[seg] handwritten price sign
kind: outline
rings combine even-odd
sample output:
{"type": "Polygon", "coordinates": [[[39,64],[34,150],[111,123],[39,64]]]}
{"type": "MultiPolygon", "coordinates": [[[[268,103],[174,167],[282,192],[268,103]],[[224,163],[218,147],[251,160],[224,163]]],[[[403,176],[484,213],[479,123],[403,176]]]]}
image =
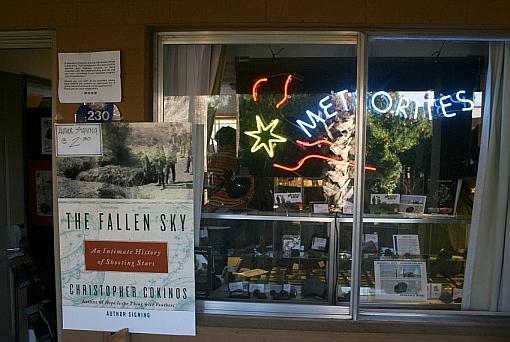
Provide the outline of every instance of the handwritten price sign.
{"type": "Polygon", "coordinates": [[[100,156],[103,154],[102,149],[102,135],[101,124],[57,124],[55,126],[57,146],[57,157],[74,156],[100,156]]]}

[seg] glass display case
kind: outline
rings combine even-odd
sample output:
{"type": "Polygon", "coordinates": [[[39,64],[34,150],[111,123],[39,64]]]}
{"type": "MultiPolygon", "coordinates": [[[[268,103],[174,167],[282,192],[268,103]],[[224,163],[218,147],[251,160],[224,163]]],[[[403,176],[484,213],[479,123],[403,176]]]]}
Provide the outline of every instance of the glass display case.
{"type": "MultiPolygon", "coordinates": [[[[367,215],[364,220],[361,250],[360,303],[365,306],[386,307],[409,305],[431,308],[460,308],[464,278],[467,247],[467,239],[470,221],[469,217],[449,217],[445,215],[427,215],[412,217],[404,215],[367,215]]],[[[351,276],[351,251],[348,244],[341,244],[338,252],[337,299],[339,303],[349,301],[351,276]]],[[[352,223],[342,221],[339,225],[340,241],[350,238],[352,231],[352,223]]]]}
{"type": "MultiPolygon", "coordinates": [[[[199,238],[197,287],[201,286],[200,297],[226,305],[233,301],[243,309],[257,302],[327,304],[320,309],[340,311],[349,307],[355,319],[359,309],[357,297],[361,306],[377,308],[461,309],[468,241],[478,165],[487,46],[485,42],[448,42],[413,40],[371,39],[367,56],[359,56],[355,39],[343,44],[308,45],[306,54],[299,43],[270,46],[271,58],[264,56],[266,47],[258,44],[225,44],[220,47],[226,54],[224,74],[219,79],[222,83],[216,95],[201,96],[201,105],[186,105],[179,113],[194,110],[205,122],[196,130],[202,130],[204,163],[193,170],[205,178],[199,238]],[[355,69],[357,59],[367,61],[367,68],[355,69]]],[[[164,103],[181,103],[181,90],[162,87],[164,103]]],[[[174,121],[178,116],[166,104],[160,114],[164,121],[174,121]]],[[[196,49],[193,45],[183,47],[166,43],[164,56],[182,49],[196,49]]]]}
{"type": "MultiPolygon", "coordinates": [[[[352,216],[342,215],[318,215],[301,212],[288,213],[272,212],[238,213],[232,212],[203,212],[201,221],[199,253],[206,253],[202,260],[207,260],[207,275],[197,276],[197,288],[203,287],[201,299],[237,301],[349,305],[351,288],[352,234],[352,216]]],[[[413,215],[367,215],[364,219],[364,232],[362,240],[362,257],[360,283],[360,302],[362,306],[379,307],[421,307],[429,309],[459,309],[462,298],[468,233],[470,221],[469,217],[438,215],[413,215]]]]}
{"type": "Polygon", "coordinates": [[[318,217],[297,213],[293,216],[283,216],[272,213],[262,214],[202,213],[200,233],[200,246],[210,249],[209,255],[201,260],[208,259],[210,272],[207,282],[209,289],[203,293],[205,298],[217,300],[241,300],[325,304],[331,303],[333,291],[331,261],[331,227],[333,219],[329,217],[318,217]]]}

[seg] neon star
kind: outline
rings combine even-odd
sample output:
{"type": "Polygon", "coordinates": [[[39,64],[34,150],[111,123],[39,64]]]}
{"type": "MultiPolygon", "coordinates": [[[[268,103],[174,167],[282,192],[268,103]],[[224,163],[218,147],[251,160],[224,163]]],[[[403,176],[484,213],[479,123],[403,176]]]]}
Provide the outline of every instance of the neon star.
{"type": "Polygon", "coordinates": [[[256,131],[245,131],[244,133],[249,136],[256,139],[255,143],[251,147],[252,154],[262,148],[264,148],[271,159],[274,155],[274,145],[279,142],[285,142],[288,140],[283,137],[278,135],[273,132],[279,122],[278,118],[273,120],[265,127],[260,115],[256,115],[257,129],[256,131]],[[270,137],[266,142],[262,142],[262,136],[267,131],[270,137]]]}

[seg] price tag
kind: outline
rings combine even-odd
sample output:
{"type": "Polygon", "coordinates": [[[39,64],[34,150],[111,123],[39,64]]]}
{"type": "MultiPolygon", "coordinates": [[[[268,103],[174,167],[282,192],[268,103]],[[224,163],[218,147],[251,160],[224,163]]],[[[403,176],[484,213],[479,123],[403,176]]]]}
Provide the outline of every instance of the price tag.
{"type": "Polygon", "coordinates": [[[102,135],[101,124],[59,124],[55,126],[56,148],[56,157],[73,156],[102,156],[103,152],[102,135]]]}

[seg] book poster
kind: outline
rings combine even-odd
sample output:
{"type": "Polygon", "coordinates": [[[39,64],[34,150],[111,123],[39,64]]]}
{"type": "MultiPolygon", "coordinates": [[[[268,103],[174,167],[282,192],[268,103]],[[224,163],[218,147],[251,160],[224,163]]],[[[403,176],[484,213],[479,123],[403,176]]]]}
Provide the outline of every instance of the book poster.
{"type": "Polygon", "coordinates": [[[115,123],[102,126],[104,155],[95,157],[71,157],[57,158],[57,169],[63,328],[81,330],[112,331],[129,328],[129,332],[176,335],[195,335],[195,302],[192,176],[185,170],[191,157],[178,140],[191,141],[191,126],[187,124],[137,124],[115,123]]]}

